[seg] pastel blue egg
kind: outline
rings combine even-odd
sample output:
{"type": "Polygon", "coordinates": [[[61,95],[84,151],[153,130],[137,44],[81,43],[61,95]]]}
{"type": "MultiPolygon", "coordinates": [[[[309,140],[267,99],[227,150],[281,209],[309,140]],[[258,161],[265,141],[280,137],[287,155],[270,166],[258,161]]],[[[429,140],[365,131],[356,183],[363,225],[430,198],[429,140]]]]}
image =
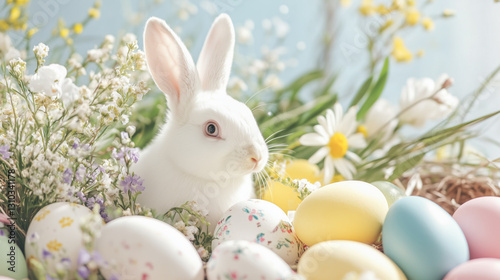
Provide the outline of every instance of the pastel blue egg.
{"type": "Polygon", "coordinates": [[[388,211],[383,227],[382,233],[384,253],[398,265],[410,280],[440,280],[453,268],[469,260],[469,250],[465,236],[458,224],[448,213],[437,204],[426,198],[415,196],[409,196],[397,200],[388,211]]]}

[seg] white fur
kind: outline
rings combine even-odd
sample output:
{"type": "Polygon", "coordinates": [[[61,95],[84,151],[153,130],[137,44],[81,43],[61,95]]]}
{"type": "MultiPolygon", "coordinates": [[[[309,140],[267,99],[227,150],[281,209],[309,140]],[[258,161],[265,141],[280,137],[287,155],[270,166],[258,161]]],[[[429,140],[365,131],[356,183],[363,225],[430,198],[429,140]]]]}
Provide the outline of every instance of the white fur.
{"type": "Polygon", "coordinates": [[[163,213],[171,208],[193,200],[208,211],[212,230],[224,211],[237,202],[253,197],[252,173],[263,169],[268,159],[268,150],[257,124],[249,108],[226,94],[226,88],[233,58],[234,40],[234,29],[229,16],[222,14],[214,22],[208,35],[196,66],[186,48],[179,38],[164,21],[157,18],[150,18],[146,24],[144,35],[144,47],[150,72],[157,85],[166,95],[169,110],[166,123],[154,140],[141,153],[138,163],[133,166],[132,170],[144,179],[145,191],[138,197],[138,201],[143,205],[163,213]],[[220,126],[221,138],[218,139],[204,135],[204,124],[209,120],[216,120],[220,126]]]}

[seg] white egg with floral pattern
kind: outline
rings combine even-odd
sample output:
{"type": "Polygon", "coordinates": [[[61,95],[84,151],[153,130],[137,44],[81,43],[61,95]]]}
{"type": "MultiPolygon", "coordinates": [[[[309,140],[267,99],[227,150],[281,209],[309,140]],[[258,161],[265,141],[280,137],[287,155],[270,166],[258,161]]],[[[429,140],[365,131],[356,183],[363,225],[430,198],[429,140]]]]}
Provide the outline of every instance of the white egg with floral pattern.
{"type": "Polygon", "coordinates": [[[210,259],[207,264],[207,280],[230,279],[289,279],[295,274],[291,268],[282,259],[269,249],[256,243],[243,240],[232,240],[224,242],[213,251],[210,259]]]}
{"type": "Polygon", "coordinates": [[[238,202],[226,211],[216,226],[214,233],[214,240],[211,247],[215,248],[225,241],[230,240],[244,240],[256,243],[265,246],[281,257],[284,261],[290,265],[295,265],[303,251],[303,245],[297,237],[288,216],[276,205],[267,201],[256,199],[252,199],[244,201],[238,202]]]}
{"type": "Polygon", "coordinates": [[[56,273],[57,270],[63,269],[69,274],[75,273],[78,265],[78,258],[80,250],[84,247],[84,235],[81,229],[81,223],[84,218],[88,218],[93,214],[91,210],[85,206],[73,203],[63,202],[56,202],[48,205],[39,210],[31,222],[27,232],[25,246],[25,254],[28,262],[34,259],[43,264],[48,273],[56,273]]]}
{"type": "Polygon", "coordinates": [[[126,216],[115,219],[103,227],[101,234],[96,243],[96,249],[101,255],[103,260],[107,262],[107,267],[100,269],[105,279],[136,279],[159,280],[204,280],[204,274],[202,261],[195,248],[182,233],[166,223],[153,218],[141,216],[126,216]]]}

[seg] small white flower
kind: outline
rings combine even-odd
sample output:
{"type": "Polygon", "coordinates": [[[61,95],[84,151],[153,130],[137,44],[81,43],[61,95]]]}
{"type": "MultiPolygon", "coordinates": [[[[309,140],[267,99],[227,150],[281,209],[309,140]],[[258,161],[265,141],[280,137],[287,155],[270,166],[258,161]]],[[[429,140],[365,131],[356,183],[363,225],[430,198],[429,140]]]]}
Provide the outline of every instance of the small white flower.
{"type": "Polygon", "coordinates": [[[236,31],[237,37],[236,35],[238,43],[245,45],[248,45],[252,43],[253,41],[253,39],[252,30],[248,28],[245,26],[239,26],[241,27],[237,27],[236,31]]]}
{"type": "Polygon", "coordinates": [[[125,34],[122,38],[123,43],[128,44],[129,44],[137,40],[137,38],[135,34],[131,33],[126,33],[128,34],[125,34]]]}
{"type": "Polygon", "coordinates": [[[36,57],[41,59],[46,57],[48,56],[49,48],[48,46],[42,43],[37,44],[39,45],[34,46],[33,51],[36,57]]]}
{"type": "Polygon", "coordinates": [[[283,39],[288,33],[290,29],[290,28],[287,22],[283,21],[282,19],[278,17],[274,17],[272,20],[273,26],[274,24],[276,36],[280,39],[283,39]]]}
{"type": "Polygon", "coordinates": [[[300,180],[296,179],[292,182],[299,185],[298,189],[299,193],[311,193],[315,191],[321,187],[321,186],[320,182],[311,183],[306,179],[302,179],[300,180]]]}
{"type": "Polygon", "coordinates": [[[450,114],[455,109],[458,104],[458,99],[449,93],[446,88],[443,88],[443,84],[449,80],[449,76],[443,73],[435,82],[429,78],[424,78],[419,80],[413,79],[415,78],[408,79],[406,86],[402,90],[400,103],[401,109],[401,113],[399,117],[401,122],[417,127],[422,127],[427,120],[438,120],[443,118],[450,114]]]}
{"type": "Polygon", "coordinates": [[[62,90],[61,86],[66,76],[67,72],[66,68],[64,66],[57,64],[50,64],[52,65],[42,67],[38,69],[37,73],[30,78],[29,85],[31,91],[41,93],[45,95],[50,97],[54,96],[58,96],[61,94],[62,90]]]}
{"type": "Polygon", "coordinates": [[[302,145],[309,146],[322,146],[319,150],[310,157],[309,162],[315,164],[324,159],[324,183],[327,184],[332,180],[336,169],[345,179],[351,179],[356,170],[351,161],[358,162],[361,160],[358,155],[349,150],[349,148],[364,148],[366,145],[363,134],[355,132],[357,128],[356,115],[356,108],[351,107],[344,116],[341,104],[335,103],[333,110],[328,109],[326,113],[326,119],[323,115],[318,117],[318,125],[314,125],[315,132],[303,135],[299,140],[302,145]]]}
{"type": "Polygon", "coordinates": [[[384,99],[379,99],[370,109],[367,113],[366,116],[364,125],[366,129],[367,137],[380,137],[380,140],[383,141],[390,137],[396,126],[397,126],[398,120],[396,119],[397,111],[396,107],[384,99]]]}
{"type": "Polygon", "coordinates": [[[231,77],[228,83],[228,88],[230,91],[239,92],[246,92],[248,89],[248,87],[246,83],[241,78],[234,76],[232,77],[231,77]]]}
{"type": "Polygon", "coordinates": [[[282,88],[283,86],[283,84],[281,80],[276,74],[272,73],[266,77],[264,81],[264,85],[266,88],[268,87],[274,90],[278,90],[282,88]]]}

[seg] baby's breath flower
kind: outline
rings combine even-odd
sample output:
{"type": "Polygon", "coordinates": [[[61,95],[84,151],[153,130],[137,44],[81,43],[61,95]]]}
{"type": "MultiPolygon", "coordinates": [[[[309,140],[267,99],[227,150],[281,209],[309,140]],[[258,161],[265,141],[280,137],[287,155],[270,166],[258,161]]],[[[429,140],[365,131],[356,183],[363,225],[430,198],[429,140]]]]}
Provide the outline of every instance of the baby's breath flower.
{"type": "Polygon", "coordinates": [[[15,58],[11,60],[10,60],[7,66],[7,68],[11,74],[13,76],[19,79],[21,79],[26,69],[26,62],[24,61],[20,58],[15,58]]]}
{"type": "Polygon", "coordinates": [[[34,46],[33,51],[36,57],[40,59],[47,57],[49,51],[49,47],[46,45],[42,43],[37,44],[39,45],[34,46]]]}

